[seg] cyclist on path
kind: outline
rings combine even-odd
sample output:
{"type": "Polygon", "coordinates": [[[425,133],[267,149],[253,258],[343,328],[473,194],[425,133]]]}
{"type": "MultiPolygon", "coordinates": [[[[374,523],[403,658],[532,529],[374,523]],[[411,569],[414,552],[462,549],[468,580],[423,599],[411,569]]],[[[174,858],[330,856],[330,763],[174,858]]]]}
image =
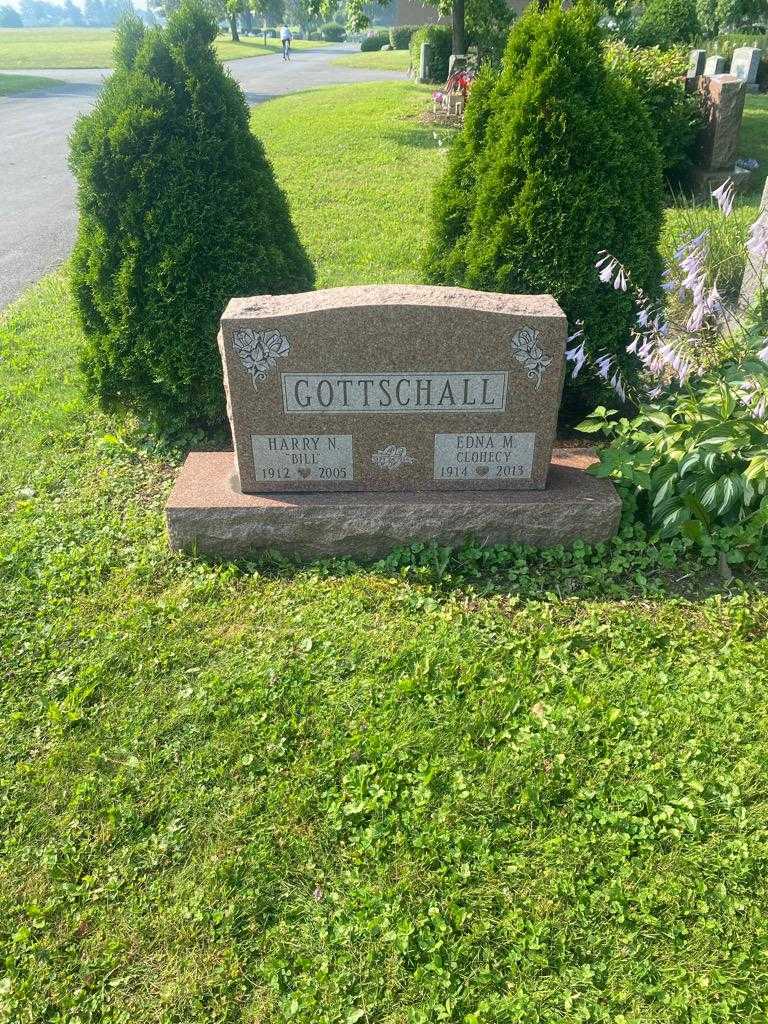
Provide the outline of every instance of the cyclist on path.
{"type": "Polygon", "coordinates": [[[282,56],[285,61],[290,60],[290,46],[292,39],[292,34],[289,28],[285,24],[281,28],[280,36],[282,44],[282,56]]]}

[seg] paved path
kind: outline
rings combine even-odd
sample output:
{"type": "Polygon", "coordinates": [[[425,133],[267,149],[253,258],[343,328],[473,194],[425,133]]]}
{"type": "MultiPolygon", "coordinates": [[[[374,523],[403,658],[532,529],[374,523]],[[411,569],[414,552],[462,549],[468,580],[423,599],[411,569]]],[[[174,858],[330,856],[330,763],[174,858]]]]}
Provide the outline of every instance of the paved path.
{"type": "MultiPolygon", "coordinates": [[[[76,216],[73,180],[67,165],[67,139],[77,116],[90,109],[109,70],[40,70],[25,73],[49,76],[63,82],[61,86],[38,92],[0,98],[0,298],[0,309],[20,294],[23,289],[60,264],[68,256],[74,239],[76,216]]],[[[331,47],[297,52],[288,64],[277,55],[243,59],[226,63],[252,106],[276,96],[325,85],[404,78],[403,74],[333,66],[332,61],[342,53],[354,52],[352,47],[331,47]]]]}

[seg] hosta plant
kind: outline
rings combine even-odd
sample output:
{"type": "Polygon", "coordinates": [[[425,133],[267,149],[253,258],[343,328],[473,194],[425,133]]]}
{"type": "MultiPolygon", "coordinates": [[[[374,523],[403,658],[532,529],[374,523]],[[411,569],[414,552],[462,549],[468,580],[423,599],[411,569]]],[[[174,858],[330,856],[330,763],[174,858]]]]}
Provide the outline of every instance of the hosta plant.
{"type": "Polygon", "coordinates": [[[655,403],[643,406],[639,414],[630,420],[600,406],[579,428],[587,432],[602,432],[611,438],[612,444],[601,451],[595,475],[624,481],[639,491],[640,509],[662,539],[679,533],[703,543],[715,528],[747,521],[751,532],[758,532],[768,523],[768,422],[755,417],[749,403],[755,373],[762,378],[761,388],[768,392],[768,368],[754,361],[739,367],[733,366],[706,376],[655,403]]]}
{"type": "MultiPolygon", "coordinates": [[[[610,352],[596,357],[594,370],[612,386],[626,407],[627,398],[640,411],[631,418],[599,406],[579,427],[586,432],[602,432],[611,439],[592,472],[622,482],[635,492],[639,511],[661,538],[681,534],[699,543],[708,543],[714,531],[739,525],[747,541],[768,526],[768,326],[763,297],[743,318],[738,309],[725,306],[706,259],[707,232],[682,244],[665,274],[666,305],[654,304],[633,282],[630,272],[608,253],[600,253],[596,268],[602,281],[619,292],[632,292],[636,307],[636,322],[626,348],[642,367],[638,387],[631,389],[610,352]]],[[[751,228],[746,258],[761,263],[768,258],[768,215],[763,214],[751,228]]],[[[591,358],[581,330],[577,330],[567,353],[575,376],[591,358]]],[[[734,189],[728,184],[714,193],[724,216],[731,215],[734,189]]]]}

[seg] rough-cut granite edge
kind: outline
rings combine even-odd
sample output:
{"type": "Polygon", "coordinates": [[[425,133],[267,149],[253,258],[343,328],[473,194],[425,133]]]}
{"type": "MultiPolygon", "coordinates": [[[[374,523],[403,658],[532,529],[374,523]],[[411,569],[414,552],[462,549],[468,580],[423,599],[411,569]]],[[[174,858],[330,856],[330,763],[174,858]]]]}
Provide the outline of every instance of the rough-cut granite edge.
{"type": "Polygon", "coordinates": [[[538,548],[571,543],[578,539],[593,543],[609,540],[618,530],[621,502],[611,482],[586,475],[589,455],[556,453],[550,469],[550,486],[541,492],[386,492],[256,495],[237,492],[232,453],[192,453],[187,459],[165,508],[171,548],[211,555],[237,557],[272,548],[305,559],[333,556],[369,557],[382,555],[395,547],[415,541],[433,540],[456,546],[470,536],[488,544],[517,542],[538,548]]]}
{"type": "Polygon", "coordinates": [[[562,311],[551,295],[512,295],[441,286],[365,285],[361,286],[341,287],[287,295],[266,295],[231,299],[224,312],[222,322],[259,318],[267,319],[327,310],[375,306],[431,306],[513,314],[523,317],[562,316],[562,311]]]}

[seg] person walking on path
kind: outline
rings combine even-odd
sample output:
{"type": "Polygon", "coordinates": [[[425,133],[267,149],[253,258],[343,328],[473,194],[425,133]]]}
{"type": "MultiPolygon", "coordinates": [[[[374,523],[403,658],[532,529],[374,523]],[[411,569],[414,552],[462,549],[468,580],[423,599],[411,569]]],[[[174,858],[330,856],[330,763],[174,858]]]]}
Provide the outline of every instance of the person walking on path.
{"type": "Polygon", "coordinates": [[[280,38],[282,43],[283,59],[284,61],[290,60],[290,46],[292,39],[292,35],[290,30],[285,24],[281,28],[280,38]]]}

